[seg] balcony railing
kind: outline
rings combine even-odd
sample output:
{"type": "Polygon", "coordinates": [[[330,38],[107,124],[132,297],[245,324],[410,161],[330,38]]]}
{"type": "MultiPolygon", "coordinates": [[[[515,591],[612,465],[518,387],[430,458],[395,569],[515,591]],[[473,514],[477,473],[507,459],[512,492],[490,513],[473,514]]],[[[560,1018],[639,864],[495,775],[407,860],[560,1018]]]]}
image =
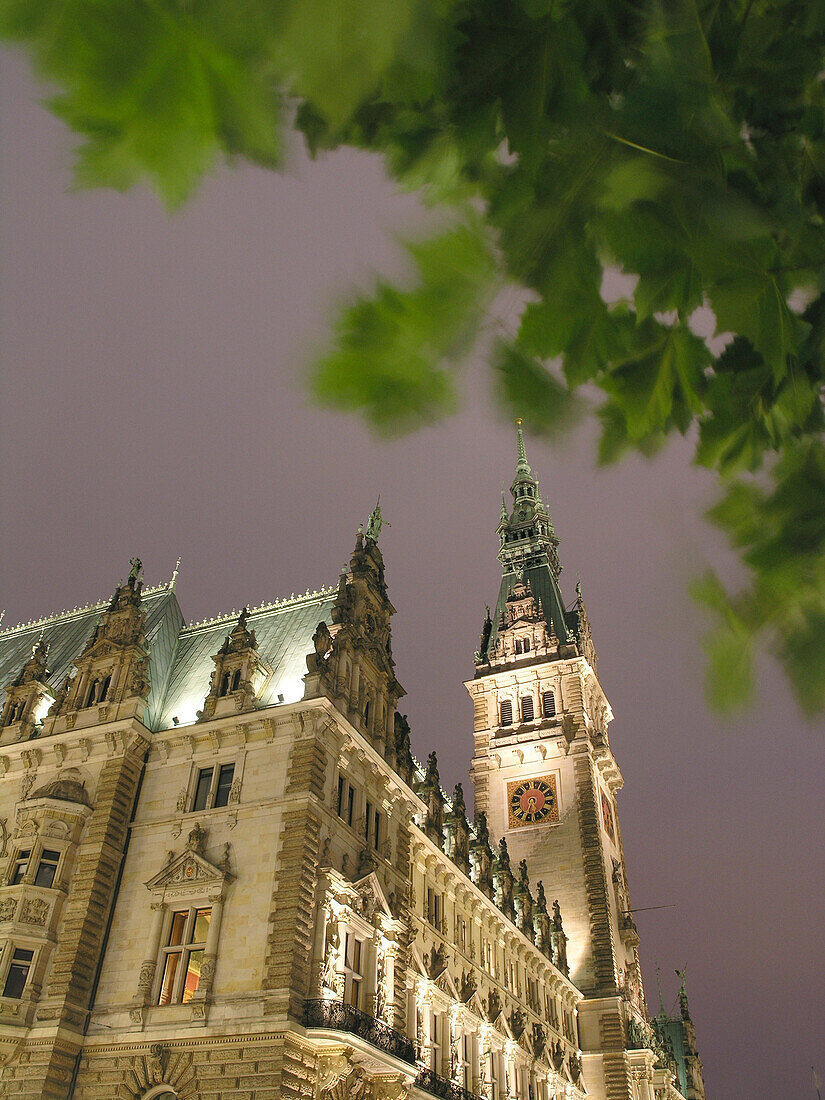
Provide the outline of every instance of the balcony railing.
{"type": "Polygon", "coordinates": [[[477,1095],[451,1081],[444,1078],[427,1068],[421,1068],[415,1082],[416,1087],[444,1100],[481,1100],[477,1095]]]}
{"type": "Polygon", "coordinates": [[[365,1012],[343,1002],[321,999],[305,1001],[304,1024],[308,1027],[342,1031],[358,1036],[377,1048],[390,1055],[411,1064],[415,1063],[415,1051],[413,1042],[406,1036],[365,1012]]]}

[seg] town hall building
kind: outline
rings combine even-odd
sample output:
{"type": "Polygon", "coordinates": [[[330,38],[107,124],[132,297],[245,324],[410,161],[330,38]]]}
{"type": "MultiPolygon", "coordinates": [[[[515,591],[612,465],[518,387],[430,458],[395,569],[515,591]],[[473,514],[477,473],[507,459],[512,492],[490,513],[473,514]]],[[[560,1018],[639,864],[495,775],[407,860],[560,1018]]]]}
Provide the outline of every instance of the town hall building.
{"type": "Polygon", "coordinates": [[[435,751],[422,763],[413,756],[391,644],[391,606],[379,547],[380,509],[358,533],[348,566],[332,587],[187,626],[176,599],[175,581],[144,590],[137,558],[109,601],[0,631],[0,1037],[0,1098],[7,1100],[546,1100],[707,1100],[684,985],[678,1017],[651,1016],[645,999],[617,803],[623,780],[608,739],[612,711],[600,683],[590,621],[579,585],[571,604],[562,599],[558,538],[526,456],[519,424],[516,475],[497,527],[502,584],[483,627],[468,688],[473,714],[472,821],[461,785],[443,791],[435,751]]]}

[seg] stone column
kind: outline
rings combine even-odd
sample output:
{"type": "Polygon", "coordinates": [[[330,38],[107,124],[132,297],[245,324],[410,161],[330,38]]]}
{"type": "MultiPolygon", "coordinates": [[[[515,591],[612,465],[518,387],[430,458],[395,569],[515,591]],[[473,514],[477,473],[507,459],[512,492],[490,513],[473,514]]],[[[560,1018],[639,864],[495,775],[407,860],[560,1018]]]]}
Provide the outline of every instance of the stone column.
{"type": "Polygon", "coordinates": [[[207,998],[211,992],[214,976],[216,961],[218,940],[222,915],[223,901],[222,895],[210,898],[212,909],[205,947],[199,987],[197,992],[207,998]]]}

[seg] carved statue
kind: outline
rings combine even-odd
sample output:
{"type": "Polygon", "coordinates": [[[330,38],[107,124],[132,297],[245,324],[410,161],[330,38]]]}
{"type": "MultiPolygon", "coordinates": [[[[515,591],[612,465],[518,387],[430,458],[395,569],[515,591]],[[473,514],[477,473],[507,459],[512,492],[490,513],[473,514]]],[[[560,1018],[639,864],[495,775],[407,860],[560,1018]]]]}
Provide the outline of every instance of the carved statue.
{"type": "Polygon", "coordinates": [[[353,1070],[347,1081],[348,1097],[352,1100],[361,1100],[366,1096],[369,1085],[369,1081],[364,1070],[358,1067],[353,1070]]]}
{"type": "Polygon", "coordinates": [[[565,976],[569,976],[566,948],[567,938],[564,932],[559,903],[556,899],[553,904],[553,913],[551,939],[553,963],[565,976]]]}
{"type": "Polygon", "coordinates": [[[534,940],[535,934],[533,917],[534,907],[533,899],[530,890],[527,865],[526,860],[522,859],[519,865],[518,901],[519,905],[518,927],[529,939],[534,940]]]}
{"type": "Polygon", "coordinates": [[[490,1023],[494,1023],[501,1012],[501,1002],[498,992],[494,990],[490,990],[487,995],[485,1007],[487,1018],[490,1023]]]}
{"type": "Polygon", "coordinates": [[[535,942],[540,951],[548,955],[551,953],[550,920],[547,912],[546,899],[543,882],[539,881],[537,885],[537,896],[535,905],[534,918],[535,942]]]}
{"type": "Polygon", "coordinates": [[[511,870],[508,850],[505,838],[502,837],[499,844],[499,853],[496,865],[496,876],[499,896],[498,903],[502,912],[513,921],[515,917],[514,894],[514,878],[511,870]]]}
{"type": "Polygon", "coordinates": [[[458,989],[459,995],[461,1002],[465,1004],[469,1002],[476,990],[476,980],[473,972],[464,969],[460,981],[458,989]]]}
{"type": "Polygon", "coordinates": [[[128,578],[128,583],[133,586],[137,581],[142,571],[142,563],[140,558],[137,557],[130,559],[130,570],[128,578]]]}
{"type": "Polygon", "coordinates": [[[151,1085],[161,1084],[164,1078],[163,1055],[164,1049],[161,1044],[156,1043],[151,1045],[149,1055],[146,1061],[147,1076],[151,1085]]]}
{"type": "Polygon", "coordinates": [[[383,525],[390,526],[392,525],[383,520],[380,505],[380,496],[375,508],[370,515],[364,537],[376,543],[383,525]]]}
{"type": "Polygon", "coordinates": [[[485,813],[481,810],[476,817],[476,836],[472,847],[476,868],[475,883],[489,898],[493,898],[493,884],[492,867],[493,859],[485,813]]]}
{"type": "Polygon", "coordinates": [[[428,976],[431,980],[435,980],[443,973],[447,966],[448,958],[443,944],[439,943],[432,948],[430,952],[424,953],[423,958],[424,965],[428,976]]]}
{"type": "Polygon", "coordinates": [[[206,831],[196,822],[188,835],[187,842],[187,848],[194,851],[202,856],[205,848],[207,835],[206,831]]]}
{"type": "Polygon", "coordinates": [[[317,626],[312,638],[315,653],[307,656],[307,667],[310,672],[319,670],[327,660],[333,647],[333,640],[326,622],[320,621],[317,626]]]}
{"type": "Polygon", "coordinates": [[[326,936],[327,940],[322,981],[324,986],[332,991],[336,991],[337,985],[337,965],[340,940],[337,920],[332,915],[327,925],[326,936]]]}

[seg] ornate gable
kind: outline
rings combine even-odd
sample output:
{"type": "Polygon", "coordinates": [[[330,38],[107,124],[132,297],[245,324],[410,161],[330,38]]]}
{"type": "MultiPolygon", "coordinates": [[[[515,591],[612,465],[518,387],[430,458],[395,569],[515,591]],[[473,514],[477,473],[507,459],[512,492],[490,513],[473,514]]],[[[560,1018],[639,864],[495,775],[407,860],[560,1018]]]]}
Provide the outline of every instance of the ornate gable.
{"type": "Polygon", "coordinates": [[[145,634],[145,612],[142,606],[140,573],[143,569],[139,558],[130,561],[131,568],[127,581],[119,585],[85,647],[75,662],[76,671],[68,676],[58,691],[48,716],[56,720],[45,724],[47,734],[74,726],[79,711],[98,708],[94,720],[106,721],[118,718],[122,703],[132,701],[130,712],[142,717],[149,694],[149,651],[145,634]]]}
{"type": "Polygon", "coordinates": [[[307,655],[307,675],[305,679],[305,699],[320,694],[328,696],[391,764],[395,761],[395,712],[398,701],[406,693],[396,679],[391,643],[391,616],[396,612],[387,596],[383,559],[376,542],[381,522],[373,512],[366,535],[360,529],[348,569],[341,573],[336,599],[331,612],[332,624],[320,623],[313,638],[314,651],[307,655]]]}
{"type": "Polygon", "coordinates": [[[148,890],[153,893],[162,893],[165,899],[172,900],[178,897],[186,897],[196,893],[212,894],[216,891],[222,891],[230,876],[225,868],[217,866],[205,857],[202,850],[205,837],[205,833],[196,825],[190,834],[187,849],[173,858],[166,866],[145,884],[148,890]]]}
{"type": "Polygon", "coordinates": [[[54,697],[47,683],[49,672],[47,666],[48,646],[41,636],[33,647],[31,657],[25,663],[15,679],[6,685],[6,696],[0,717],[0,744],[29,739],[32,735],[36,725],[43,716],[44,706],[54,697]]]}
{"type": "Polygon", "coordinates": [[[258,695],[272,673],[272,668],[259,656],[255,631],[248,628],[249,610],[244,608],[234,626],[213,658],[215,666],[202,710],[198,711],[198,722],[215,717],[254,709],[258,695]]]}

